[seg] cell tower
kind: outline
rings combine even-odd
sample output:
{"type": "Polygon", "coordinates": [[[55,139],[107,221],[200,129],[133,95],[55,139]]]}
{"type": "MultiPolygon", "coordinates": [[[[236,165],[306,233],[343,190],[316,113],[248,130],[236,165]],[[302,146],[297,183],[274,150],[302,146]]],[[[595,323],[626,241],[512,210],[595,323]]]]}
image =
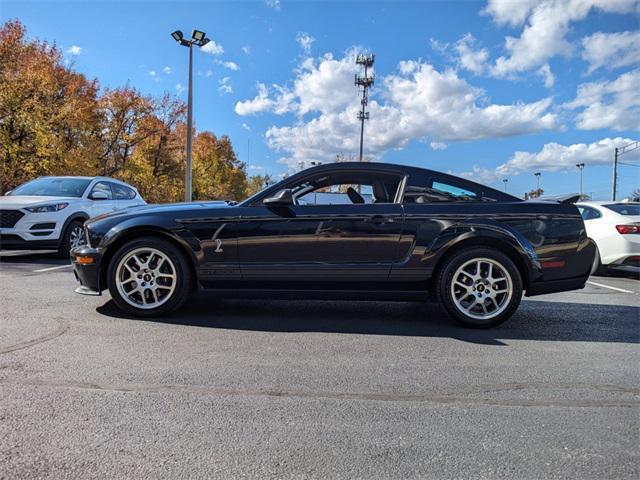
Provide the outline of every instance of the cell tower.
{"type": "Polygon", "coordinates": [[[358,118],[361,122],[359,161],[363,162],[363,147],[364,125],[365,120],[369,120],[369,112],[365,110],[368,103],[368,90],[374,83],[375,75],[369,75],[369,69],[372,68],[375,61],[375,54],[370,55],[358,55],[356,58],[356,64],[364,67],[364,74],[361,76],[357,74],[355,76],[355,85],[362,88],[361,110],[358,114],[358,118]]]}

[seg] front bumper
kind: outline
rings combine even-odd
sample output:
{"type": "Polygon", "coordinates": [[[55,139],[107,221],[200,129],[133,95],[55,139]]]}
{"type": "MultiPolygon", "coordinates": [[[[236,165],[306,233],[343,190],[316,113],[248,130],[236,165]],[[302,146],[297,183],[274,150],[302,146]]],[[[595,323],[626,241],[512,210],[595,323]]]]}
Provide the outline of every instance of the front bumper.
{"type": "Polygon", "coordinates": [[[102,252],[98,249],[85,246],[81,246],[72,249],[70,255],[74,273],[76,278],[81,283],[81,288],[76,289],[77,293],[92,295],[99,295],[107,287],[101,284],[101,274],[102,252]],[[80,259],[91,259],[91,263],[80,263],[80,259]]]}

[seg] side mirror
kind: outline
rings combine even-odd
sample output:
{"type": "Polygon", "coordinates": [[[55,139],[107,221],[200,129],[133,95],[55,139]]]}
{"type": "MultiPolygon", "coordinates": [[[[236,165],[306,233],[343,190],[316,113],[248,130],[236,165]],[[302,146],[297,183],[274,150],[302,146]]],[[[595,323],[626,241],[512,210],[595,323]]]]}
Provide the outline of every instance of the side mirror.
{"type": "Polygon", "coordinates": [[[293,195],[290,189],[284,189],[279,191],[274,195],[263,200],[263,204],[267,206],[290,206],[294,205],[293,195]]]}
{"type": "Polygon", "coordinates": [[[90,199],[95,200],[108,200],[108,196],[106,193],[99,191],[95,191],[97,192],[92,192],[89,197],[90,199]]]}
{"type": "Polygon", "coordinates": [[[11,195],[12,191],[13,190],[10,190],[8,191],[3,195],[7,196],[11,195]]]}

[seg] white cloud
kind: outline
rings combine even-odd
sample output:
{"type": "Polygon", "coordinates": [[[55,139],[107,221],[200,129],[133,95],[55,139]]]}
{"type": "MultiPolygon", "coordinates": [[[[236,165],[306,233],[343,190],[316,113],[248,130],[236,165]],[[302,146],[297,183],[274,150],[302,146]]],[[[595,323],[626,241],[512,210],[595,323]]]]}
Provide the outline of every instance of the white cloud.
{"type": "Polygon", "coordinates": [[[220,63],[220,64],[226,68],[231,70],[233,71],[237,71],[241,68],[234,62],[232,61],[224,61],[220,63]]]}
{"type": "Polygon", "coordinates": [[[71,47],[66,50],[66,53],[71,54],[69,55],[77,56],[81,54],[83,50],[80,46],[74,45],[71,46],[71,47]]]}
{"type": "Polygon", "coordinates": [[[244,54],[249,55],[251,54],[251,47],[249,46],[243,46],[241,49],[244,54]]]}
{"type": "Polygon", "coordinates": [[[177,83],[179,84],[176,84],[175,88],[178,94],[179,94],[183,93],[186,89],[181,83],[177,83]]]}
{"type": "Polygon", "coordinates": [[[576,118],[576,125],[578,129],[589,130],[608,128],[615,130],[640,130],[640,69],[621,74],[616,80],[580,84],[575,99],[563,106],[567,108],[580,110],[576,118]]]}
{"type": "Polygon", "coordinates": [[[447,148],[449,146],[445,143],[443,142],[439,142],[434,141],[430,142],[430,147],[434,150],[443,150],[447,148]]]}
{"type": "Polygon", "coordinates": [[[262,112],[272,110],[275,103],[275,101],[269,98],[269,92],[267,86],[261,83],[257,83],[258,93],[254,99],[236,102],[235,111],[238,115],[246,116],[247,115],[253,115],[262,112]]]}
{"type": "Polygon", "coordinates": [[[233,93],[233,89],[230,83],[230,77],[224,77],[218,81],[219,85],[218,90],[221,95],[233,93]]]}
{"type": "Polygon", "coordinates": [[[256,171],[264,171],[265,169],[265,167],[258,165],[254,165],[252,164],[247,167],[249,170],[256,171]]]}
{"type": "Polygon", "coordinates": [[[172,73],[172,68],[168,66],[166,66],[163,68],[163,72],[168,75],[172,73]]]}
{"type": "Polygon", "coordinates": [[[223,53],[224,53],[224,48],[213,40],[210,41],[210,42],[204,45],[201,49],[203,52],[215,55],[219,55],[223,53]]]}
{"type": "Polygon", "coordinates": [[[268,7],[273,9],[276,10],[280,10],[281,6],[281,1],[279,0],[264,0],[264,2],[268,7]]]}
{"type": "Polygon", "coordinates": [[[205,75],[207,76],[205,77],[211,77],[213,76],[213,72],[210,68],[209,71],[208,69],[205,75]]]}
{"type": "Polygon", "coordinates": [[[607,165],[611,164],[615,148],[622,146],[634,140],[618,137],[616,138],[605,138],[599,141],[588,144],[580,143],[565,146],[557,143],[546,143],[539,152],[534,153],[522,151],[518,151],[505,163],[497,167],[496,173],[500,176],[516,175],[525,172],[530,172],[537,170],[554,172],[571,170],[575,169],[576,163],[584,163],[588,166],[607,165]]]}
{"type": "Polygon", "coordinates": [[[296,39],[297,42],[306,54],[310,54],[312,45],[315,41],[315,38],[305,32],[298,32],[296,39]]]}
{"type": "Polygon", "coordinates": [[[157,75],[156,71],[152,70],[148,72],[149,75],[153,77],[155,77],[157,75]]]}
{"type": "Polygon", "coordinates": [[[243,122],[241,125],[243,129],[248,130],[246,131],[251,131],[251,130],[250,126],[246,123],[243,122]]]}
{"type": "Polygon", "coordinates": [[[470,33],[467,33],[454,44],[454,48],[457,53],[457,63],[459,67],[470,71],[476,74],[481,74],[486,70],[489,53],[486,48],[478,49],[475,48],[476,40],[470,33]]]}
{"type": "Polygon", "coordinates": [[[492,68],[492,73],[499,77],[508,77],[541,67],[551,58],[558,55],[570,56],[573,51],[572,46],[565,38],[573,22],[585,19],[591,10],[595,9],[610,13],[627,13],[638,9],[638,0],[544,0],[534,1],[490,0],[484,12],[492,17],[496,23],[515,27],[525,24],[519,37],[506,36],[504,46],[508,53],[498,58],[492,68]]]}
{"type": "Polygon", "coordinates": [[[600,68],[612,69],[617,68],[634,65],[640,63],[640,31],[627,31],[611,34],[599,32],[582,39],[583,52],[582,53],[582,58],[589,63],[588,74],[600,68]]]}
{"type": "MultiPolygon", "coordinates": [[[[507,162],[503,163],[493,170],[476,166],[470,171],[463,172],[458,175],[483,183],[491,184],[503,178],[536,171],[558,172],[575,170],[576,163],[584,163],[588,166],[610,165],[614,154],[614,149],[634,141],[628,138],[615,137],[617,138],[607,138],[588,144],[581,143],[569,145],[564,145],[556,143],[546,143],[539,152],[516,151],[507,162]]],[[[640,158],[640,149],[629,154],[632,160],[640,158]]]]}
{"type": "Polygon", "coordinates": [[[551,71],[549,64],[545,64],[537,70],[537,74],[543,78],[545,87],[550,88],[554,85],[555,81],[555,77],[551,71]]]}
{"type": "MultiPolygon", "coordinates": [[[[373,96],[369,103],[371,119],[366,126],[366,153],[371,158],[377,158],[387,150],[404,148],[411,140],[435,138],[441,141],[458,141],[511,136],[535,132],[556,127],[556,116],[549,111],[552,99],[546,98],[535,102],[504,105],[490,103],[483,90],[473,87],[451,70],[440,72],[427,63],[410,60],[398,63],[398,73],[379,78],[377,82],[380,100],[373,96]]],[[[270,89],[263,84],[258,84],[258,95],[252,99],[236,103],[236,112],[243,116],[267,111],[279,114],[291,112],[298,116],[298,121],[290,126],[272,126],[266,133],[267,143],[271,148],[285,153],[289,164],[294,165],[301,161],[327,161],[339,153],[357,152],[359,140],[359,126],[357,115],[360,106],[356,89],[350,87],[357,67],[351,53],[339,61],[328,55],[318,60],[309,59],[298,69],[292,86],[273,85],[270,89]],[[315,114],[314,118],[306,119],[306,114],[315,114]]]]}

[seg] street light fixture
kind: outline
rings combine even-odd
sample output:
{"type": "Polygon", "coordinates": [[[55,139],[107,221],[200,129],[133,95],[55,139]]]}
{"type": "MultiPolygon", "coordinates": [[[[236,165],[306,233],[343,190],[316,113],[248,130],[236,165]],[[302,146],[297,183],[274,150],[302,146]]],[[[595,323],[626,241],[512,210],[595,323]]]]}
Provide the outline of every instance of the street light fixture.
{"type": "Polygon", "coordinates": [[[537,172],[533,175],[536,176],[537,182],[537,186],[536,190],[540,191],[540,180],[541,172],[537,172]]]}
{"type": "Polygon", "coordinates": [[[176,30],[170,34],[175,41],[181,45],[189,48],[189,69],[188,92],[187,127],[186,157],[185,180],[185,202],[191,202],[192,198],[192,82],[192,57],[193,45],[202,47],[211,41],[207,38],[205,32],[193,30],[191,40],[185,40],[182,31],[176,30]]]}
{"type": "Polygon", "coordinates": [[[507,190],[507,187],[508,179],[504,178],[506,179],[503,179],[504,187],[504,191],[506,194],[507,190]]]}
{"type": "Polygon", "coordinates": [[[580,187],[579,192],[581,196],[583,192],[583,170],[585,166],[585,164],[583,163],[579,163],[575,166],[579,169],[580,173],[580,187]]]}

